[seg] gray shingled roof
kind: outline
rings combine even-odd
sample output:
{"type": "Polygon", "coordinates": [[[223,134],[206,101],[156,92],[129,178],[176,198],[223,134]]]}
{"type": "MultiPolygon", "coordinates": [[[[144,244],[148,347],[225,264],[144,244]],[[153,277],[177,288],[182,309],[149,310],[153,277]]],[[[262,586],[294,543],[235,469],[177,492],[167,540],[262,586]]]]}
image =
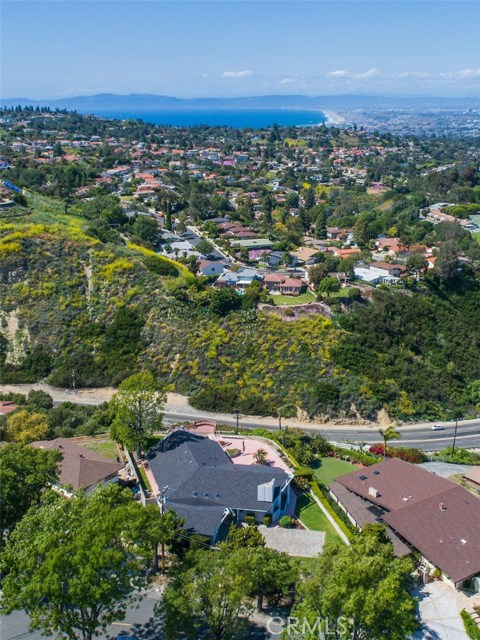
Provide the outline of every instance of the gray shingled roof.
{"type": "Polygon", "coordinates": [[[258,485],[273,481],[275,500],[281,487],[290,476],[282,469],[260,465],[238,465],[233,463],[217,442],[186,431],[175,431],[168,436],[148,455],[150,467],[158,487],[168,486],[167,495],[167,503],[178,515],[186,520],[186,527],[208,535],[213,535],[220,524],[226,508],[266,513],[272,503],[258,500],[258,485]]]}

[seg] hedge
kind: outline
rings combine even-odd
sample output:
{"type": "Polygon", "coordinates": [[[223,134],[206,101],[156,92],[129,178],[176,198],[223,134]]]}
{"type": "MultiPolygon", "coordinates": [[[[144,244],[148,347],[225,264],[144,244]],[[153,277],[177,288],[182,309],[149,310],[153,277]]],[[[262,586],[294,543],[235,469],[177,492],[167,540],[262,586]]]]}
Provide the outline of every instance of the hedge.
{"type": "Polygon", "coordinates": [[[380,458],[364,453],[360,451],[355,451],[348,449],[336,446],[332,446],[332,451],[337,454],[343,456],[348,456],[350,461],[359,463],[368,466],[375,464],[380,461],[380,458]]]}
{"type": "Polygon", "coordinates": [[[348,528],[346,524],[341,520],[339,516],[334,510],[332,506],[316,482],[312,482],[310,485],[312,493],[317,497],[322,504],[327,510],[342,531],[347,537],[347,539],[351,540],[353,534],[352,530],[348,528]]]}
{"type": "Polygon", "coordinates": [[[466,610],[462,610],[461,615],[463,623],[467,636],[472,640],[480,640],[480,629],[476,623],[469,614],[466,610]]]}

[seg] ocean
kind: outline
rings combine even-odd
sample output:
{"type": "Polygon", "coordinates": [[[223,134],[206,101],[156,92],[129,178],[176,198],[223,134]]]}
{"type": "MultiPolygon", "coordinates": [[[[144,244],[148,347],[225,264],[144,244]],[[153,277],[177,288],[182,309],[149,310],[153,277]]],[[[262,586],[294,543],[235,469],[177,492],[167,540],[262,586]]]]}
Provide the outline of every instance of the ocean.
{"type": "Polygon", "coordinates": [[[262,129],[276,124],[280,126],[307,126],[320,125],[328,119],[322,111],[312,111],[281,109],[268,109],[256,110],[252,109],[200,110],[190,110],[138,111],[124,111],[108,110],[96,111],[94,115],[118,119],[140,119],[148,123],[181,127],[190,127],[202,125],[215,126],[228,126],[234,128],[243,128],[262,129]]]}

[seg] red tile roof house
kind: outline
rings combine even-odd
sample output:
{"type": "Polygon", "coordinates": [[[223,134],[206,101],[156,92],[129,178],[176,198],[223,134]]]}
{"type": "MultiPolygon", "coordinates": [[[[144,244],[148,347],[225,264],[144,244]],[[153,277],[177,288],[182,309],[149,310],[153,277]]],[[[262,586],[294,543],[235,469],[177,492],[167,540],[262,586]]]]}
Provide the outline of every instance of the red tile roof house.
{"type": "Polygon", "coordinates": [[[284,282],[279,285],[280,290],[283,295],[289,295],[296,296],[300,295],[302,289],[305,285],[303,281],[299,279],[291,278],[286,278],[284,282]]]}
{"type": "Polygon", "coordinates": [[[50,441],[37,441],[30,444],[35,448],[59,451],[63,456],[61,464],[58,485],[62,487],[70,487],[74,490],[83,489],[88,493],[98,486],[118,481],[118,472],[125,466],[75,443],[66,438],[58,438],[50,441]]]}
{"type": "Polygon", "coordinates": [[[464,488],[415,465],[391,457],[385,461],[337,478],[330,486],[330,493],[355,524],[362,528],[365,522],[377,521],[387,525],[387,531],[394,540],[399,555],[405,555],[405,544],[411,551],[416,550],[422,555],[422,564],[431,570],[440,569],[442,580],[450,586],[456,588],[463,588],[476,592],[480,591],[480,500],[464,488]]]}
{"type": "Polygon", "coordinates": [[[18,405],[10,401],[0,401],[0,416],[5,415],[6,415],[11,412],[16,410],[18,407],[18,405]]]}
{"type": "Polygon", "coordinates": [[[278,273],[267,273],[264,278],[264,283],[269,292],[275,292],[280,293],[280,285],[285,282],[285,276],[278,273]]]}

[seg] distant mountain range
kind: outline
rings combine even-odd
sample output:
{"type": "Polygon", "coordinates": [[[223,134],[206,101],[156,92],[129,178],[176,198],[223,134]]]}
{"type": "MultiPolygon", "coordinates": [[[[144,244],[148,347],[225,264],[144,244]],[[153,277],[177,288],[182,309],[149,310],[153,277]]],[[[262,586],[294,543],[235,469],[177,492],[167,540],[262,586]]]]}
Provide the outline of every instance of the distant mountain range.
{"type": "Polygon", "coordinates": [[[258,109],[323,110],[382,109],[464,109],[480,107],[480,98],[440,98],[396,96],[341,95],[312,97],[301,95],[274,95],[231,98],[208,98],[184,99],[161,95],[141,94],[132,94],[124,95],[104,93],[88,96],[83,96],[46,100],[34,100],[27,98],[0,98],[0,105],[10,107],[19,105],[26,106],[44,106],[77,111],[81,113],[90,113],[101,114],[108,111],[159,111],[237,109],[258,109]]]}

